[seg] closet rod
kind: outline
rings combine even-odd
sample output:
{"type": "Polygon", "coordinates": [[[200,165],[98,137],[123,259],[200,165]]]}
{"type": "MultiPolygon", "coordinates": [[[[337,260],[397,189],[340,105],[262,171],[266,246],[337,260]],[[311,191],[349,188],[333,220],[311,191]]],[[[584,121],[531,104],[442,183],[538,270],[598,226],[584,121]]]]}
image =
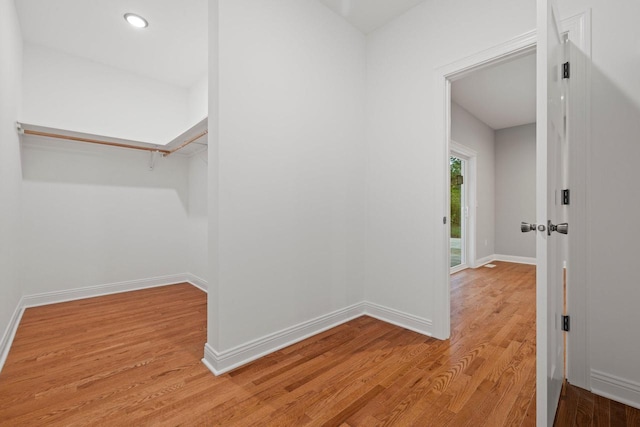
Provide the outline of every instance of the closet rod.
{"type": "Polygon", "coordinates": [[[163,156],[166,157],[180,150],[190,144],[194,142],[204,136],[208,134],[208,130],[206,130],[192,138],[186,141],[182,144],[171,150],[167,152],[163,152],[163,156]]]}
{"type": "Polygon", "coordinates": [[[166,156],[172,153],[173,151],[164,150],[156,148],[148,147],[143,147],[125,144],[104,141],[92,139],[78,137],[58,134],[46,132],[43,132],[25,129],[23,134],[38,136],[83,142],[116,147],[133,149],[152,152],[159,152],[166,156]]]}

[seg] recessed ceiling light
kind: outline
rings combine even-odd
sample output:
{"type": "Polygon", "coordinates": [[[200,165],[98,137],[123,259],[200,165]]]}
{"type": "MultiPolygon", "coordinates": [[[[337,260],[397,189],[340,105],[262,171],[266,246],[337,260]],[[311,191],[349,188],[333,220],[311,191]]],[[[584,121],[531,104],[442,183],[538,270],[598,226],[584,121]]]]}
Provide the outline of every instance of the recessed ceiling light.
{"type": "Polygon", "coordinates": [[[142,17],[138,15],[131,13],[126,13],[124,16],[125,20],[131,25],[137,28],[145,28],[148,26],[148,22],[142,17]]]}

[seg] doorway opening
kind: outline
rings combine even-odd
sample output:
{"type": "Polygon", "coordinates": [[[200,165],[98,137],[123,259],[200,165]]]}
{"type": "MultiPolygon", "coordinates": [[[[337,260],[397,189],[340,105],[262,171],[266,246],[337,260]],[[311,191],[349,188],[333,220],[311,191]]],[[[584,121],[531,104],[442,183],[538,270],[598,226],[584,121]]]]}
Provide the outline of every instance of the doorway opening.
{"type": "Polygon", "coordinates": [[[449,145],[449,206],[450,228],[449,244],[450,274],[468,267],[474,268],[496,261],[536,264],[536,246],[535,233],[525,234],[521,233],[521,221],[535,222],[536,210],[536,65],[535,47],[527,52],[502,59],[498,62],[467,73],[451,82],[450,119],[451,139],[449,145]],[[471,179],[469,172],[471,160],[478,176],[471,179]],[[472,203],[468,198],[473,191],[475,199],[472,203]]]}
{"type": "MultiPolygon", "coordinates": [[[[502,44],[438,68],[435,73],[436,83],[441,90],[439,94],[439,101],[442,107],[436,110],[435,122],[442,124],[436,128],[436,137],[442,141],[443,150],[443,162],[446,162],[446,168],[443,172],[445,185],[444,200],[445,205],[443,235],[446,264],[443,263],[442,285],[436,286],[434,295],[436,303],[434,307],[433,324],[433,336],[440,339],[448,339],[451,335],[451,309],[450,278],[451,272],[449,260],[450,244],[450,233],[449,220],[450,210],[449,187],[450,175],[449,164],[451,153],[451,148],[455,145],[453,141],[458,139],[452,132],[451,123],[452,101],[451,92],[452,84],[476,71],[510,61],[529,54],[535,51],[537,37],[535,32],[530,32],[502,44]]],[[[476,236],[468,232],[468,240],[475,238],[476,242],[471,247],[476,250],[472,258],[469,252],[466,260],[474,267],[492,261],[477,251],[484,247],[491,249],[489,240],[481,238],[476,230],[476,236]]],[[[479,197],[482,191],[478,190],[478,201],[471,204],[470,210],[472,214],[483,204],[479,197]]],[[[482,227],[481,220],[477,217],[477,230],[482,227]]],[[[480,181],[480,165],[478,165],[478,177],[475,181],[480,181]]]]}
{"type": "MultiPolygon", "coordinates": [[[[568,106],[569,140],[574,142],[569,148],[573,166],[570,171],[571,193],[585,194],[585,156],[589,144],[588,109],[582,107],[589,104],[590,14],[584,13],[564,20],[561,25],[569,36],[568,47],[572,69],[580,68],[581,73],[571,73],[568,106]]],[[[476,71],[528,54],[536,49],[536,32],[530,32],[504,43],[441,67],[436,70],[437,85],[440,90],[438,97],[441,106],[435,118],[441,125],[437,126],[436,137],[443,142],[443,164],[449,165],[451,152],[450,148],[452,136],[451,127],[452,84],[476,71]]],[[[586,262],[584,243],[576,245],[580,237],[587,234],[582,209],[571,217],[573,231],[569,236],[569,246],[568,265],[567,282],[568,308],[572,307],[572,318],[581,316],[580,330],[567,337],[567,375],[570,382],[574,381],[589,390],[588,344],[586,338],[586,286],[576,286],[580,281],[578,277],[585,279],[586,262]]],[[[549,402],[548,378],[558,366],[551,366],[548,351],[556,335],[546,327],[555,324],[547,318],[552,308],[547,301],[546,263],[536,286],[536,302],[537,318],[536,322],[537,396],[537,412],[539,417],[546,418],[549,402]]],[[[443,263],[442,285],[435,288],[436,303],[433,321],[434,337],[448,340],[452,331],[451,285],[452,281],[449,263],[443,263]]],[[[445,177],[445,216],[450,214],[449,186],[450,172],[447,166],[445,177]]],[[[443,241],[448,259],[450,241],[449,224],[443,227],[443,241]]],[[[476,260],[477,266],[482,265],[484,258],[478,252],[476,260]]],[[[485,242],[478,236],[477,249],[481,248],[485,242]]],[[[546,260],[546,254],[536,254],[536,258],[546,260]]],[[[538,71],[549,75],[550,69],[538,71]]]]}
{"type": "MultiPolygon", "coordinates": [[[[463,295],[472,292],[480,305],[486,307],[495,298],[511,298],[507,288],[496,286],[498,277],[508,274],[510,283],[520,283],[516,293],[527,308],[515,313],[502,309],[493,313],[499,325],[503,325],[515,318],[519,319],[510,329],[510,334],[531,351],[535,348],[536,334],[531,327],[536,317],[536,266],[536,258],[536,233],[522,233],[520,223],[526,221],[534,223],[536,218],[536,47],[534,42],[520,50],[503,55],[449,76],[447,80],[450,97],[447,101],[449,140],[447,158],[449,169],[448,201],[449,225],[448,246],[450,282],[450,329],[457,330],[467,317],[478,314],[461,303],[463,295]],[[472,205],[468,200],[470,180],[467,175],[469,164],[466,157],[459,155],[456,149],[461,146],[475,152],[477,175],[475,181],[478,199],[472,205]],[[472,258],[466,250],[471,236],[468,220],[472,214],[477,219],[473,233],[475,254],[472,258]],[[495,268],[460,271],[470,267],[477,268],[486,265],[495,268]]],[[[535,386],[533,373],[526,387],[535,386]]],[[[535,372],[535,364],[530,364],[528,373],[535,372]]]]}

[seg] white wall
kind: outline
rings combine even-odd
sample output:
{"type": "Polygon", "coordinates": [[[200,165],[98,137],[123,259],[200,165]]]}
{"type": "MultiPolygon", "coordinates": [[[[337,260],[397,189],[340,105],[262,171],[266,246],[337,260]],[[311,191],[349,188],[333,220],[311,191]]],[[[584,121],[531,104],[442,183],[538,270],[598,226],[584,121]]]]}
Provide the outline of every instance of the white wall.
{"type": "Polygon", "coordinates": [[[187,125],[190,127],[204,119],[208,114],[208,80],[209,76],[205,74],[190,88],[188,98],[188,114],[187,125]]]}
{"type": "Polygon", "coordinates": [[[166,144],[187,129],[193,123],[188,123],[188,90],[157,81],[95,62],[43,47],[26,44],[24,54],[23,121],[27,123],[159,144],[166,144]]]}
{"type": "MultiPolygon", "coordinates": [[[[208,152],[204,151],[193,156],[189,159],[188,172],[188,249],[187,271],[205,282],[209,281],[208,205],[208,152]]],[[[188,119],[190,127],[208,116],[209,91],[208,86],[209,75],[205,74],[190,88],[188,102],[188,119]]]]}
{"type": "Polygon", "coordinates": [[[0,0],[0,367],[2,363],[2,351],[6,342],[9,323],[21,297],[20,262],[19,256],[21,245],[20,226],[21,200],[21,156],[18,136],[15,130],[15,123],[19,116],[21,100],[20,94],[22,61],[22,41],[19,24],[13,0],[0,0]]]}
{"type": "Polygon", "coordinates": [[[477,153],[477,172],[476,195],[477,199],[476,216],[476,245],[475,252],[477,260],[495,254],[495,240],[496,230],[495,203],[496,199],[495,188],[495,149],[494,145],[495,131],[453,101],[451,107],[451,137],[456,142],[472,149],[477,153]]]}
{"type": "Polygon", "coordinates": [[[447,168],[443,143],[435,138],[437,124],[431,119],[440,106],[436,101],[435,69],[535,29],[535,0],[499,0],[491,2],[471,2],[463,0],[452,0],[447,2],[427,1],[367,37],[367,114],[368,170],[366,278],[368,300],[426,319],[433,319],[435,286],[443,280],[442,271],[447,262],[442,217],[448,214],[445,208],[445,176],[447,168]]]}
{"type": "Polygon", "coordinates": [[[89,146],[70,142],[40,140],[25,144],[23,151],[23,192],[22,239],[26,249],[23,274],[24,293],[28,295],[185,273],[187,264],[188,196],[188,163],[186,158],[175,156],[165,159],[159,159],[153,172],[148,169],[149,153],[106,147],[89,146]]]}
{"type": "Polygon", "coordinates": [[[637,270],[640,229],[637,225],[640,212],[640,200],[638,196],[638,173],[640,122],[640,64],[638,57],[640,50],[640,28],[637,24],[640,8],[640,2],[617,0],[566,0],[560,4],[562,16],[568,16],[592,7],[592,52],[591,149],[589,154],[588,229],[588,259],[590,359],[592,369],[606,379],[592,382],[591,386],[640,407],[640,340],[637,332],[640,325],[640,289],[637,270]],[[622,379],[623,388],[611,384],[614,377],[622,379]]]}
{"type": "Polygon", "coordinates": [[[495,246],[496,254],[514,256],[535,258],[536,254],[535,233],[521,233],[520,228],[521,222],[535,222],[536,210],[535,198],[531,196],[536,193],[536,130],[535,123],[498,130],[495,133],[495,234],[495,246]]]}
{"type": "Polygon", "coordinates": [[[189,158],[188,163],[188,248],[187,271],[199,278],[208,281],[209,277],[208,264],[208,196],[207,190],[208,170],[208,156],[206,151],[197,154],[189,158]]]}
{"type": "MultiPolygon", "coordinates": [[[[158,159],[154,171],[148,171],[149,154],[130,150],[88,146],[70,142],[50,141],[25,138],[29,141],[23,155],[24,181],[24,212],[22,218],[25,255],[23,274],[24,293],[29,295],[187,273],[190,267],[202,271],[197,257],[193,262],[190,256],[195,250],[190,238],[199,239],[193,228],[197,226],[197,201],[189,200],[190,191],[197,191],[196,181],[190,186],[189,160],[180,156],[158,159]]],[[[203,102],[192,101],[189,91],[87,60],[45,48],[27,45],[25,52],[23,120],[28,123],[157,143],[166,143],[187,128],[190,111],[203,102]]],[[[202,97],[201,88],[192,95],[202,97]]]]}
{"type": "MultiPolygon", "coordinates": [[[[225,351],[252,340],[359,302],[363,297],[364,191],[364,109],[365,37],[316,0],[235,0],[220,3],[219,91],[219,134],[210,138],[210,173],[210,199],[220,201],[209,217],[218,230],[211,230],[212,236],[218,235],[217,249],[211,252],[211,266],[219,265],[214,289],[209,298],[209,345],[218,351],[225,351]]],[[[210,98],[216,95],[217,71],[211,65],[209,82],[210,98]]],[[[210,120],[216,120],[216,102],[210,105],[210,120]]],[[[209,28],[217,28],[215,10],[209,28]]],[[[212,35],[210,48],[215,50],[217,35],[212,35]]],[[[213,55],[212,64],[219,60],[213,55]]]]}

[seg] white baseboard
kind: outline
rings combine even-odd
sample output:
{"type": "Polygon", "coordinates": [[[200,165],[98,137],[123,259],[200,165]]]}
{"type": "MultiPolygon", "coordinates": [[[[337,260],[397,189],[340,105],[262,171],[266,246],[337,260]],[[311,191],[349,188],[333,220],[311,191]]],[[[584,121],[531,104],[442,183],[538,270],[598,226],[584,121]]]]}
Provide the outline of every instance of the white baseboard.
{"type": "Polygon", "coordinates": [[[0,343],[0,372],[3,367],[8,355],[24,311],[24,307],[21,299],[16,307],[2,336],[0,343]]]}
{"type": "Polygon", "coordinates": [[[198,288],[204,292],[207,293],[208,289],[208,285],[207,281],[197,276],[190,273],[187,273],[183,276],[185,276],[185,281],[189,283],[198,288]]]}
{"type": "Polygon", "coordinates": [[[619,377],[591,369],[591,390],[593,393],[630,406],[640,409],[640,383],[624,379],[619,377]]]}
{"type": "Polygon", "coordinates": [[[364,302],[365,314],[385,322],[428,336],[432,336],[432,322],[433,321],[392,309],[368,302],[364,302]]]}
{"type": "Polygon", "coordinates": [[[460,265],[453,267],[450,268],[450,274],[454,274],[456,273],[467,269],[470,268],[468,265],[464,264],[465,265],[460,265]]]}
{"type": "Polygon", "coordinates": [[[255,340],[226,351],[218,352],[208,344],[205,344],[203,364],[216,375],[223,374],[269,354],[361,316],[367,315],[388,323],[432,337],[432,321],[368,302],[362,302],[333,312],[255,340]]]}
{"type": "Polygon", "coordinates": [[[215,375],[220,375],[274,352],[361,316],[364,314],[364,303],[359,303],[333,312],[299,324],[265,336],[220,353],[207,343],[205,347],[203,362],[215,375]]]}
{"type": "Polygon", "coordinates": [[[536,265],[537,261],[535,257],[525,257],[508,255],[495,254],[493,257],[493,261],[499,261],[515,263],[534,265],[536,265]]]}
{"type": "MultiPolygon", "coordinates": [[[[432,324],[430,320],[368,302],[361,302],[271,334],[226,351],[220,353],[206,343],[203,362],[214,374],[220,375],[280,349],[286,347],[361,316],[367,315],[427,336],[432,336],[432,324]]],[[[0,372],[4,364],[23,313],[26,308],[126,292],[187,282],[207,293],[207,281],[189,273],[178,274],[146,279],[128,281],[74,289],[24,296],[20,300],[0,342],[0,372]]]]}
{"type": "Polygon", "coordinates": [[[23,297],[24,307],[33,307],[77,300],[102,296],[113,294],[181,283],[189,281],[186,274],[176,274],[167,276],[105,284],[80,288],[36,294],[23,297]]]}
{"type": "Polygon", "coordinates": [[[537,261],[535,257],[526,257],[507,255],[497,254],[493,254],[476,260],[473,268],[478,268],[483,266],[494,261],[500,261],[514,263],[527,264],[532,265],[536,265],[537,261]]]}
{"type": "Polygon", "coordinates": [[[476,260],[474,264],[473,263],[473,268],[478,268],[483,266],[491,262],[495,259],[495,255],[490,255],[476,260]]]}

